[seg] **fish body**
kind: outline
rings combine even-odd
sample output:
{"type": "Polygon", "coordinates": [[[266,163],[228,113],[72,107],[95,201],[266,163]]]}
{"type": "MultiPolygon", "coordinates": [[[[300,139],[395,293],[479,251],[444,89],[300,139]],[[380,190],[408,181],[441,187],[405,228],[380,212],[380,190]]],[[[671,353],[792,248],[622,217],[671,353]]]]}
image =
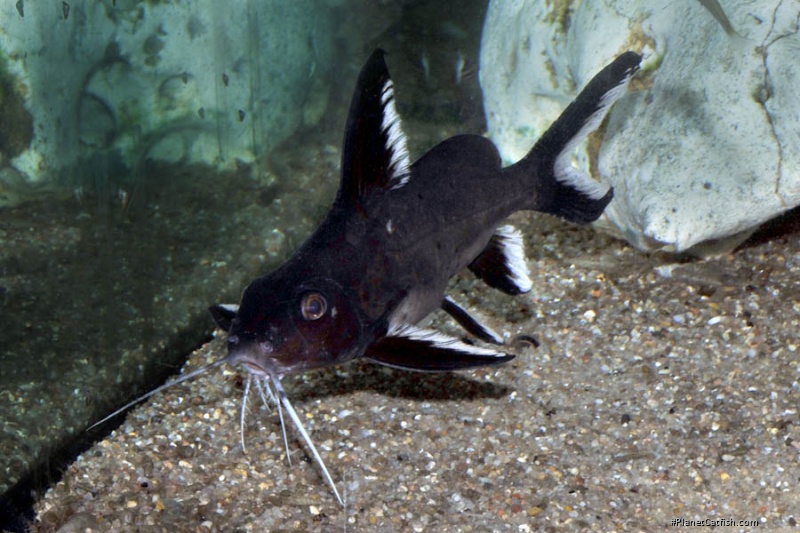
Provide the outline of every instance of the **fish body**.
{"type": "MultiPolygon", "coordinates": [[[[415,370],[452,370],[505,362],[514,356],[502,352],[478,347],[415,326],[430,313],[442,307],[449,278],[468,267],[490,285],[514,295],[531,289],[520,238],[514,228],[500,227],[504,219],[518,210],[534,210],[553,214],[576,223],[588,223],[599,217],[612,197],[611,188],[586,176],[571,166],[571,154],[576,144],[600,123],[611,104],[625,92],[627,82],[637,69],[641,58],[631,51],[622,55],[598,74],[521,161],[504,168],[497,150],[489,140],[477,135],[461,135],[445,140],[411,164],[383,51],[373,52],[361,72],[351,106],[346,129],[339,192],[324,222],[285,264],[253,282],[245,289],[239,306],[211,307],[212,315],[228,333],[229,359],[262,376],[277,376],[363,357],[385,364],[415,370]]],[[[477,321],[469,331],[483,329],[477,321]]]]}
{"type": "Polygon", "coordinates": [[[359,77],[346,125],[339,193],[320,226],[281,267],[247,285],[239,304],[218,304],[209,309],[219,326],[227,332],[228,355],[143,395],[92,426],[100,424],[146,398],[226,363],[241,366],[248,372],[241,414],[243,451],[245,402],[252,383],[278,407],[289,459],[283,412],[288,414],[340,504],[344,501],[282,386],[281,379],[287,374],[341,363],[360,357],[393,367],[422,371],[444,371],[500,364],[515,357],[499,349],[476,346],[415,325],[432,312],[441,308],[474,337],[501,347],[503,338],[481,323],[444,293],[449,279],[467,267],[488,285],[513,295],[531,290],[520,232],[502,222],[518,210],[538,210],[581,224],[597,220],[612,197],[612,190],[571,167],[571,154],[578,143],[601,122],[610,107],[625,91],[642,58],[627,51],[596,75],[521,161],[504,168],[497,150],[489,140],[477,135],[458,135],[442,142],[411,164],[400,118],[396,110],[394,88],[380,49],[371,54],[359,77]]]}

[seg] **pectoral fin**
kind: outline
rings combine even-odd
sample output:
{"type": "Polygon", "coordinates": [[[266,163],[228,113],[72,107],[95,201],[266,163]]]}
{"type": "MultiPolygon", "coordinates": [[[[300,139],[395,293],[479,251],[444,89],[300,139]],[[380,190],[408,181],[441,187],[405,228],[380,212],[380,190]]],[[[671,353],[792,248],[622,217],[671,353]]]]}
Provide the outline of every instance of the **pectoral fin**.
{"type": "Polygon", "coordinates": [[[404,326],[371,344],[365,352],[364,357],[380,364],[401,369],[431,372],[457,370],[501,364],[513,359],[514,355],[470,345],[432,330],[423,329],[412,326],[404,326]]]}
{"type": "Polygon", "coordinates": [[[214,320],[219,327],[225,331],[229,331],[231,326],[232,321],[238,311],[239,307],[237,304],[216,304],[216,305],[209,307],[208,310],[214,320]]]}

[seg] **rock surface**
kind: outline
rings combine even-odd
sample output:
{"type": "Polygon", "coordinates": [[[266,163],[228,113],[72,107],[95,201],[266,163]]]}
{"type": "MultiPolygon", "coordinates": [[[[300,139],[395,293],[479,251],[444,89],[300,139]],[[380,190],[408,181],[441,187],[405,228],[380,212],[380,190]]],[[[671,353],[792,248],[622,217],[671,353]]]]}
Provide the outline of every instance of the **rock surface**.
{"type": "Polygon", "coordinates": [[[775,0],[760,2],[733,0],[724,4],[725,11],[738,34],[729,35],[699,2],[681,2],[659,7],[627,0],[598,2],[491,2],[484,27],[480,74],[490,136],[508,161],[518,159],[597,71],[619,53],[630,48],[646,55],[638,84],[614,107],[604,132],[576,157],[576,163],[615,186],[615,198],[604,217],[627,239],[642,249],[659,248],[682,251],[709,240],[732,239],[800,203],[800,146],[796,113],[786,112],[800,106],[794,56],[799,43],[797,21],[800,16],[800,4],[775,0]]]}

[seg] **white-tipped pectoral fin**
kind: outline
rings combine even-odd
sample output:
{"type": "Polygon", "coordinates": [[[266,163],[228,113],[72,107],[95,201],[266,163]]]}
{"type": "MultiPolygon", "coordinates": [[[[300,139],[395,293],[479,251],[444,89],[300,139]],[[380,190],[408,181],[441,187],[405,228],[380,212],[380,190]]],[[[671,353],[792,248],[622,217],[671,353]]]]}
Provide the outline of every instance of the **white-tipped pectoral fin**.
{"type": "Polygon", "coordinates": [[[368,346],[363,357],[383,365],[401,369],[428,372],[440,372],[496,365],[512,360],[515,355],[471,345],[433,330],[419,328],[411,325],[402,325],[391,329],[386,336],[380,338],[368,346]]]}

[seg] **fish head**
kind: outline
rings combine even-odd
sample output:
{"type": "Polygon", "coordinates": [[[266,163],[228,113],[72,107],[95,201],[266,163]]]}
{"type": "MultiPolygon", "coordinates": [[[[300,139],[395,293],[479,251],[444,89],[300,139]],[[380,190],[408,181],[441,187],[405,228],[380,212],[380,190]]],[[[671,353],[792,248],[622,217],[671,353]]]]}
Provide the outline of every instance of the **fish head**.
{"type": "Polygon", "coordinates": [[[315,278],[298,283],[285,279],[281,270],[272,274],[255,280],[245,289],[239,306],[215,306],[209,309],[219,325],[228,331],[228,363],[242,365],[247,371],[260,376],[281,376],[294,372],[341,363],[359,355],[364,345],[364,318],[351,295],[336,282],[326,278],[315,278]]]}

